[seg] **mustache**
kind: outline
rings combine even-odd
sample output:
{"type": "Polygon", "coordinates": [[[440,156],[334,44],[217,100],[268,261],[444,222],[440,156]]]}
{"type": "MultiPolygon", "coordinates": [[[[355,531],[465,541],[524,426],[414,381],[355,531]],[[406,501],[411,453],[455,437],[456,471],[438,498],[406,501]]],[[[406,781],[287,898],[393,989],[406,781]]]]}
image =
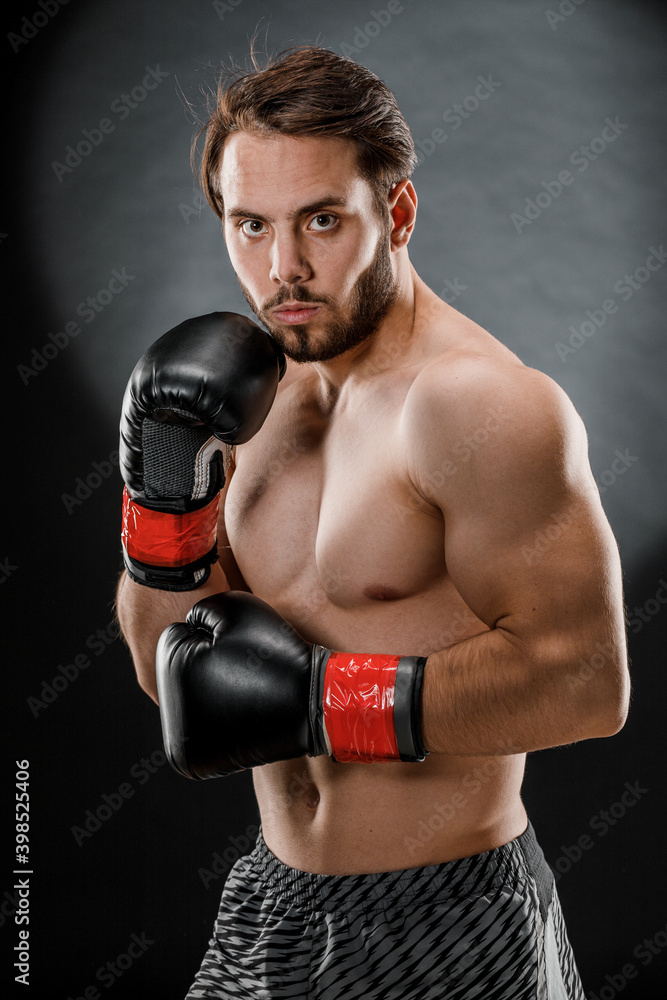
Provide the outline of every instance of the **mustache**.
{"type": "Polygon", "coordinates": [[[286,302],[319,303],[331,305],[331,301],[330,297],[322,294],[317,295],[303,288],[299,288],[291,290],[287,288],[282,288],[273,299],[267,301],[262,308],[262,312],[267,312],[278,307],[286,302]]]}

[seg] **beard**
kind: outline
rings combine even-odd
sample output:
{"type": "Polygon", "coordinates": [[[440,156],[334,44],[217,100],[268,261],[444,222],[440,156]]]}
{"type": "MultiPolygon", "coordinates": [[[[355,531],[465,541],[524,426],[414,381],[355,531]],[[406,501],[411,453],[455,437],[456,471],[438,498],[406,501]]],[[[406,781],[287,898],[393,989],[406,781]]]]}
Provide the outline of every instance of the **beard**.
{"type": "Polygon", "coordinates": [[[378,328],[397,298],[398,286],[391,266],[389,228],[380,237],[373,261],[361,274],[353,287],[346,315],[342,314],[337,300],[323,294],[316,295],[300,285],[283,286],[272,300],[261,310],[243,283],[239,281],[242,292],[249,306],[268,330],[288,357],[297,363],[320,362],[333,359],[368,339],[378,328]],[[274,323],[270,311],[288,301],[324,304],[332,308],[334,318],[326,324],[323,331],[314,337],[308,333],[306,323],[287,327],[274,323]]]}

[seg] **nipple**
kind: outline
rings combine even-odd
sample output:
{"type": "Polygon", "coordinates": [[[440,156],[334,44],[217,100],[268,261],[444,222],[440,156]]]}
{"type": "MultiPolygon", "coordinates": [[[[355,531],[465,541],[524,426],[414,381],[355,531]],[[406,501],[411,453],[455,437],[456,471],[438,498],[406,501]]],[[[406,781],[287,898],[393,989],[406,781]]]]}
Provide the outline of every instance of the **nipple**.
{"type": "Polygon", "coordinates": [[[394,601],[400,598],[401,595],[395,590],[389,587],[379,586],[370,586],[364,589],[364,595],[371,600],[384,601],[394,601]]]}

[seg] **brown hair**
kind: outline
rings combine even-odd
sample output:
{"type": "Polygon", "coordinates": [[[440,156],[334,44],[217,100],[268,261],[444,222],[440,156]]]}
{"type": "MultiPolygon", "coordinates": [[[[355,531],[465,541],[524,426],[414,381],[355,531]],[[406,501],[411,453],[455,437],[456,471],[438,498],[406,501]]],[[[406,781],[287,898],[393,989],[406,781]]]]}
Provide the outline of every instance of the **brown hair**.
{"type": "Polygon", "coordinates": [[[208,202],[218,217],[223,218],[224,207],[218,179],[226,139],[232,133],[242,131],[258,134],[340,137],[351,140],[356,146],[359,171],[372,187],[376,209],[382,219],[387,217],[387,195],[393,184],[410,176],[417,162],[412,135],[391,91],[374,73],[350,59],[318,46],[310,45],[291,48],[268,60],[265,68],[261,70],[253,50],[251,54],[254,71],[237,70],[219,78],[214,108],[208,108],[209,118],[192,142],[192,162],[208,202]],[[196,166],[197,146],[203,133],[205,140],[200,166],[196,166]]]}

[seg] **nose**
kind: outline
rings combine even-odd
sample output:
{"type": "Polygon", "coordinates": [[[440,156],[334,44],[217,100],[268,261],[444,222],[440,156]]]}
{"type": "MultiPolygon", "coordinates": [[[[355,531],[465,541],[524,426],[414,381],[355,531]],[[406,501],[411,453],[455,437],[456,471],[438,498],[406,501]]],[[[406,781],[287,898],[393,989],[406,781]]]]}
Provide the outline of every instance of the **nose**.
{"type": "Polygon", "coordinates": [[[277,234],[274,239],[272,250],[272,260],[270,274],[271,280],[279,284],[291,284],[306,281],[312,276],[311,268],[304,256],[299,242],[293,234],[277,234]]]}

